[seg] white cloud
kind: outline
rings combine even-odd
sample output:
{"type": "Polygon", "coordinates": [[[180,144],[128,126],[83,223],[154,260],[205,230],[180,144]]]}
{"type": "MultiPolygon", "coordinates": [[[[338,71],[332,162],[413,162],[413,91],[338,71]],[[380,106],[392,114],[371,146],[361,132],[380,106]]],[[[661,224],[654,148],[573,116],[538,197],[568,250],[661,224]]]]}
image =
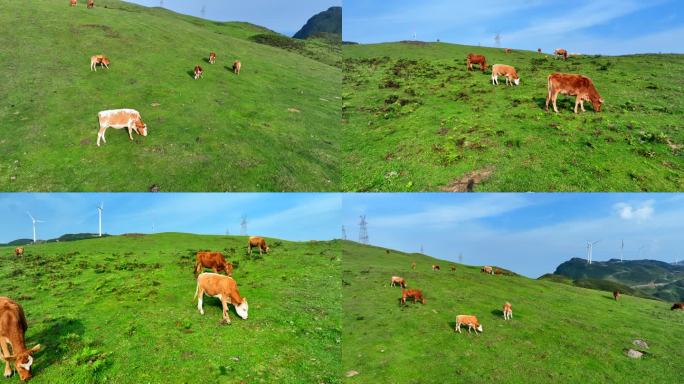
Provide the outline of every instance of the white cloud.
{"type": "Polygon", "coordinates": [[[654,202],[653,200],[649,200],[644,202],[638,207],[634,205],[622,202],[614,204],[613,208],[621,219],[626,220],[634,220],[641,221],[649,219],[653,216],[654,212],[653,206],[654,202]]]}

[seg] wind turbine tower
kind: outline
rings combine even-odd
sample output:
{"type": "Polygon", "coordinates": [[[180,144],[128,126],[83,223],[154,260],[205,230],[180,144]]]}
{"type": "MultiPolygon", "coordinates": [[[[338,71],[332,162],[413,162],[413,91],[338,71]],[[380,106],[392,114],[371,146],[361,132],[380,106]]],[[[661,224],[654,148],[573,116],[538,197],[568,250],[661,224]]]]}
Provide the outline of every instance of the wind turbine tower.
{"type": "Polygon", "coordinates": [[[601,240],[596,240],[598,241],[591,242],[587,241],[587,259],[589,264],[593,263],[592,262],[593,245],[599,242],[601,240]]]}
{"type": "Polygon", "coordinates": [[[624,240],[622,240],[621,245],[620,261],[623,262],[624,245],[624,240]]]}
{"type": "Polygon", "coordinates": [[[30,212],[27,211],[28,216],[30,217],[32,221],[33,233],[33,244],[37,243],[36,242],[36,223],[42,223],[45,221],[35,219],[30,213],[30,212]]]}
{"type": "Polygon", "coordinates": [[[98,231],[99,237],[102,237],[102,215],[103,209],[103,205],[102,201],[98,207],[97,206],[98,214],[98,231]]]}
{"type": "Polygon", "coordinates": [[[346,229],[344,225],[343,224],[341,229],[342,233],[342,240],[347,240],[347,238],[346,229]]]}

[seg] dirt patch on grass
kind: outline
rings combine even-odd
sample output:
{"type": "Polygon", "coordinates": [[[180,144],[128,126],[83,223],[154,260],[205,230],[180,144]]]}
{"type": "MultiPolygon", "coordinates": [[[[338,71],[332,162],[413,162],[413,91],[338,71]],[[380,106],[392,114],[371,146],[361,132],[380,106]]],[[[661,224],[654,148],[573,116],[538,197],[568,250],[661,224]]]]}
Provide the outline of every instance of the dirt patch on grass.
{"type": "Polygon", "coordinates": [[[440,191],[451,192],[473,192],[476,185],[484,181],[490,177],[493,173],[494,169],[493,167],[489,167],[467,173],[460,178],[452,181],[446,186],[440,187],[440,191]]]}
{"type": "Polygon", "coordinates": [[[98,29],[102,31],[106,37],[115,38],[121,37],[120,36],[120,34],[112,29],[110,26],[99,24],[83,24],[78,27],[79,28],[73,31],[77,33],[78,33],[79,29],[98,29]]]}

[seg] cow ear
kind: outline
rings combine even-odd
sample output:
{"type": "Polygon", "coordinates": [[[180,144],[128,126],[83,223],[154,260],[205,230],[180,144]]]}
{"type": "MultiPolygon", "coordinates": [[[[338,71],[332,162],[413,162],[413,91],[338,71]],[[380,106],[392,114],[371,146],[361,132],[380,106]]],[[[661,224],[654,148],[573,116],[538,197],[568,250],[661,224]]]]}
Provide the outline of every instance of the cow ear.
{"type": "Polygon", "coordinates": [[[8,362],[12,362],[16,361],[16,355],[12,355],[10,356],[6,356],[8,357],[2,356],[2,359],[8,362]]]}
{"type": "Polygon", "coordinates": [[[37,344],[29,350],[30,355],[31,354],[37,352],[41,350],[42,346],[41,344],[37,344]]]}

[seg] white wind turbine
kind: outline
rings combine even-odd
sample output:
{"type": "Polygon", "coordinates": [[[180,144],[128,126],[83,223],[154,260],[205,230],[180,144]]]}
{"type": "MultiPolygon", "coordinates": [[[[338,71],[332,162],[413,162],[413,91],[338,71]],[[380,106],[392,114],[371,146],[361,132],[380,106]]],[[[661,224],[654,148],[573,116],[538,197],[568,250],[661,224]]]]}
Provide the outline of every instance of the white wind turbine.
{"type": "Polygon", "coordinates": [[[30,217],[32,221],[33,231],[33,242],[35,245],[36,241],[36,223],[42,223],[46,221],[44,221],[35,219],[30,213],[30,212],[27,211],[28,216],[30,217]]]}
{"type": "Polygon", "coordinates": [[[99,227],[98,225],[99,233],[99,237],[102,237],[102,216],[103,208],[103,204],[102,201],[98,207],[97,205],[98,215],[98,221],[99,227]]]}
{"type": "Polygon", "coordinates": [[[592,263],[592,259],[593,245],[599,242],[601,240],[596,240],[598,241],[591,242],[587,241],[587,255],[588,263],[590,264],[592,263]]]}
{"type": "Polygon", "coordinates": [[[621,252],[620,257],[621,255],[620,259],[622,263],[623,261],[624,245],[624,240],[622,240],[621,247],[621,252]]]}

